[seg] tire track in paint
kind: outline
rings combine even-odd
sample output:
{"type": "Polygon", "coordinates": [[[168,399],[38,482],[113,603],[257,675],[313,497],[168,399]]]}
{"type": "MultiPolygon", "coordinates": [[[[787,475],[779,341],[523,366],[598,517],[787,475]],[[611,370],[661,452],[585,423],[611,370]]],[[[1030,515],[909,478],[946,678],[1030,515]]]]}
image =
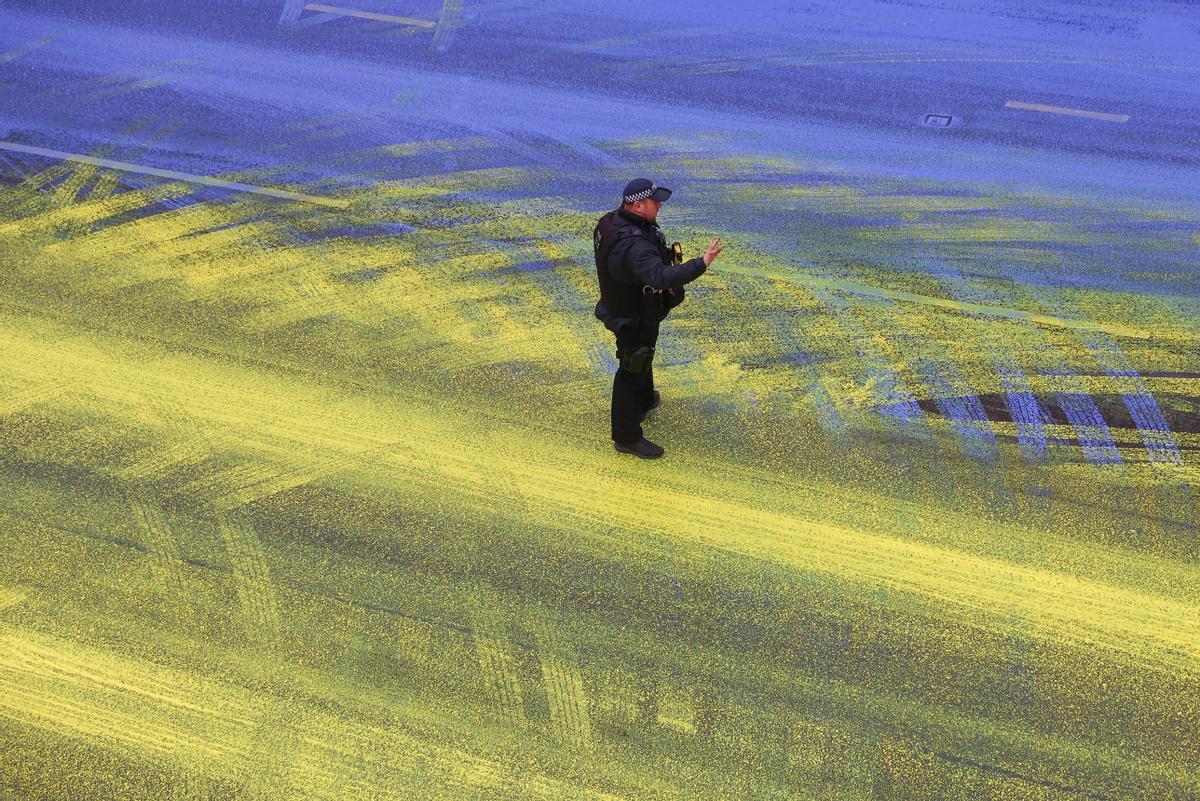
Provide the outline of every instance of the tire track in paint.
{"type": "MultiPolygon", "coordinates": [[[[32,214],[40,214],[76,204],[81,191],[92,179],[99,168],[88,164],[70,161],[62,161],[40,171],[30,173],[16,186],[5,190],[0,196],[0,209],[6,217],[28,216],[32,214]]],[[[124,136],[133,136],[145,129],[154,120],[154,115],[146,115],[135,120],[119,133],[124,136]]],[[[119,152],[119,146],[114,144],[99,145],[87,154],[94,158],[108,158],[119,152]]],[[[72,220],[66,230],[73,231],[79,229],[80,221],[72,220]]]]}
{"type": "MultiPolygon", "coordinates": [[[[604,476],[600,491],[577,460],[589,458],[555,437],[504,428],[505,458],[515,459],[521,468],[513,471],[524,490],[534,523],[578,517],[585,508],[587,520],[606,520],[632,531],[655,532],[773,562],[817,566],[825,573],[945,599],[947,614],[966,615],[987,626],[991,611],[1016,605],[1040,623],[1042,635],[1082,645],[1089,643],[1148,665],[1184,667],[1196,646],[1193,627],[1180,625],[1192,615],[1175,603],[1123,587],[904,540],[749,507],[731,500],[696,496],[690,478],[663,476],[662,491],[678,492],[680,502],[668,509],[630,510],[617,500],[636,493],[636,475],[604,476]]],[[[477,458],[429,460],[426,455],[452,440],[468,455],[487,451],[472,427],[414,404],[385,412],[348,401],[344,416],[329,417],[329,398],[291,382],[285,391],[278,378],[256,390],[243,370],[235,382],[223,378],[197,407],[188,411],[217,422],[223,439],[244,451],[263,436],[262,426],[228,414],[228,409],[251,409],[283,391],[291,400],[289,418],[277,428],[295,438],[292,451],[321,459],[343,439],[352,443],[361,427],[384,431],[400,425],[409,435],[395,450],[356,478],[369,484],[375,474],[386,475],[391,491],[455,493],[458,504],[494,513],[497,509],[486,485],[478,483],[480,464],[477,458]],[[328,422],[329,433],[312,440],[313,430],[294,428],[302,412],[328,422]],[[219,386],[236,386],[237,391],[224,399],[219,386]]],[[[54,357],[72,368],[102,398],[112,390],[121,398],[126,378],[119,362],[101,358],[74,359],[70,348],[53,347],[54,357]]],[[[142,384],[162,381],[139,363],[137,373],[142,384]]],[[[23,364],[36,365],[46,359],[25,347],[23,364]]],[[[179,391],[191,408],[202,401],[189,395],[190,380],[179,391]]],[[[156,366],[169,376],[178,369],[162,360],[156,366]]],[[[33,335],[26,322],[21,335],[33,335]]]]}
{"type": "Polygon", "coordinates": [[[388,714],[386,722],[364,721],[331,713],[321,701],[296,699],[290,709],[284,699],[233,683],[166,667],[46,635],[0,626],[0,716],[91,742],[139,758],[159,758],[198,775],[241,779],[253,791],[274,795],[281,791],[280,779],[296,793],[311,787],[319,797],[333,798],[339,784],[362,797],[410,797],[416,791],[431,793],[433,798],[453,798],[470,791],[491,798],[534,798],[554,801],[566,797],[612,801],[623,798],[559,778],[523,755],[528,768],[514,777],[510,753],[492,759],[469,750],[483,746],[480,734],[431,730],[419,716],[409,720],[388,714]],[[278,722],[286,731],[260,731],[257,724],[265,718],[278,722]],[[295,750],[280,750],[288,741],[278,735],[294,739],[295,750]]]}
{"type": "Polygon", "coordinates": [[[481,682],[485,692],[497,714],[504,720],[513,725],[525,723],[525,709],[517,658],[510,643],[506,639],[490,636],[475,630],[472,636],[479,665],[481,682]]]}
{"type": "MultiPolygon", "coordinates": [[[[1048,460],[1046,425],[1051,422],[1034,395],[1028,378],[1013,351],[997,348],[987,348],[985,358],[990,362],[1003,387],[1017,434],[1019,448],[1026,463],[1043,464],[1048,460]]],[[[977,305],[1002,307],[1008,305],[1010,300],[999,293],[982,289],[968,283],[958,270],[937,260],[930,271],[954,299],[977,305]]],[[[1033,335],[1039,331],[1032,323],[1025,322],[1021,325],[1033,335]]]]}
{"type": "Polygon", "coordinates": [[[0,586],[0,611],[16,606],[22,603],[27,597],[24,591],[12,588],[0,586]]]}
{"type": "MultiPolygon", "coordinates": [[[[1103,332],[1075,330],[1071,337],[1086,349],[1107,375],[1133,390],[1122,392],[1122,400],[1131,415],[1151,463],[1158,465],[1183,465],[1183,460],[1176,438],[1145,381],[1113,337],[1103,332]]],[[[1106,422],[1087,391],[1059,394],[1060,401],[1065,401],[1064,409],[1081,438],[1081,446],[1086,438],[1085,454],[1095,465],[1118,464],[1123,462],[1106,422]]],[[[1086,319],[1086,310],[1068,298],[1065,292],[1026,273],[1020,276],[1022,289],[1041,306],[1057,314],[1075,314],[1077,319],[1086,319]]]]}
{"type": "Polygon", "coordinates": [[[540,658],[549,706],[550,718],[556,734],[579,749],[588,750],[594,746],[594,738],[589,711],[589,700],[581,672],[575,664],[550,654],[542,653],[540,658]]]}
{"type": "Polygon", "coordinates": [[[175,590],[183,585],[182,566],[182,557],[176,537],[161,506],[148,497],[133,494],[129,499],[131,510],[143,535],[143,539],[152,558],[151,569],[157,583],[164,590],[175,590]]]}
{"type": "Polygon", "coordinates": [[[206,682],[190,681],[175,671],[46,635],[0,625],[0,682],[6,692],[0,692],[0,715],[58,731],[66,731],[103,746],[186,759],[190,764],[209,765],[235,758],[246,726],[257,717],[253,706],[229,696],[206,682]]]}
{"type": "Polygon", "coordinates": [[[281,620],[278,602],[263,547],[253,529],[246,523],[232,516],[223,514],[218,517],[217,527],[225,545],[233,572],[242,620],[247,636],[273,650],[279,645],[281,620]]]}
{"type": "MultiPolygon", "coordinates": [[[[132,163],[138,162],[157,145],[163,142],[184,125],[184,118],[177,117],[165,121],[152,135],[136,145],[120,152],[121,158],[116,160],[132,163]]],[[[86,197],[90,200],[101,201],[111,196],[129,175],[118,170],[97,168],[101,173],[86,197]]],[[[74,233],[85,233],[81,230],[74,233]]]]}

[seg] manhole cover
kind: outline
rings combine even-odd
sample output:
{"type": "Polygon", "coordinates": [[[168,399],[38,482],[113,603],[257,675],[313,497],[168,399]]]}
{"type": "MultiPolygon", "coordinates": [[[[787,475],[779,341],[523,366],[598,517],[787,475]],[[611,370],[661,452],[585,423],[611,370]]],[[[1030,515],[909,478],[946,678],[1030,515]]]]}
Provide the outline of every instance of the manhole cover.
{"type": "Polygon", "coordinates": [[[951,123],[952,117],[948,115],[930,114],[925,115],[923,125],[930,127],[948,127],[951,123]]]}

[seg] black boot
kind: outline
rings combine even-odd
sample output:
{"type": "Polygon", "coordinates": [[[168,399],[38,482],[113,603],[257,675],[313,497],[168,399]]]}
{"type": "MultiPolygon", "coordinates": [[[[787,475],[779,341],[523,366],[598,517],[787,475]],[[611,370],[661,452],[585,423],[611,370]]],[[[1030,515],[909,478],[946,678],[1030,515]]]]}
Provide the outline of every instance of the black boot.
{"type": "Polygon", "coordinates": [[[654,389],[653,394],[653,401],[650,407],[643,412],[642,412],[640,420],[644,421],[649,413],[661,405],[660,392],[654,389]]]}
{"type": "Polygon", "coordinates": [[[665,452],[663,448],[643,437],[633,442],[625,444],[614,442],[614,446],[617,451],[625,453],[630,453],[645,459],[652,459],[661,457],[665,452]]]}

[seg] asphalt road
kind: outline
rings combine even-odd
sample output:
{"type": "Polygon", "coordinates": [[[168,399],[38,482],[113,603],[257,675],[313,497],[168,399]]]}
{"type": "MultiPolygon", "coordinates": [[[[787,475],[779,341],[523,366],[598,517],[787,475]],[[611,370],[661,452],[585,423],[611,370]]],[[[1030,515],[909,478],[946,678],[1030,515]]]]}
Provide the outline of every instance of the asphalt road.
{"type": "Polygon", "coordinates": [[[0,705],[0,795],[16,798],[673,798],[1185,799],[1198,795],[1200,360],[1200,13],[1193,5],[975,2],[714,3],[446,2],[288,3],[5,3],[0,9],[0,705]],[[675,190],[659,219],[690,256],[720,234],[728,249],[665,323],[654,373],[664,401],[645,426],[668,456],[650,464],[613,453],[607,437],[613,342],[595,319],[591,227],[637,174],[675,190]]]}

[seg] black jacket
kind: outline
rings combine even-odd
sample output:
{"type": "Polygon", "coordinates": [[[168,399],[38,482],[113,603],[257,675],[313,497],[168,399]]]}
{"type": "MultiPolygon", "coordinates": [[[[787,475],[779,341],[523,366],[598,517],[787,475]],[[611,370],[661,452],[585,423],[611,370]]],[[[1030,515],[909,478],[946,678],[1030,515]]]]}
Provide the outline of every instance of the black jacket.
{"type": "Polygon", "coordinates": [[[620,208],[601,217],[592,233],[601,297],[595,308],[595,316],[614,333],[627,323],[639,319],[657,322],[665,318],[671,309],[680,304],[684,298],[683,285],[699,277],[707,269],[702,258],[698,257],[678,265],[672,264],[671,253],[659,226],[620,208]]]}

